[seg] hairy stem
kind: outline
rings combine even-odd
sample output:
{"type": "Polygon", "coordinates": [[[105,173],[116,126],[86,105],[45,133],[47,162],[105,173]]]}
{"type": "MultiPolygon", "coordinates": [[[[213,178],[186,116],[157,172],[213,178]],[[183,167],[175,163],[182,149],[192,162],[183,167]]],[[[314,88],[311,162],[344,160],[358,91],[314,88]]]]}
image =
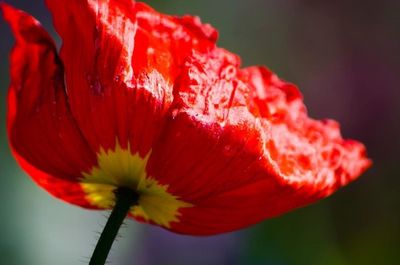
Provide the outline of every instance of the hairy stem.
{"type": "Polygon", "coordinates": [[[128,188],[120,187],[115,192],[116,198],[116,202],[114,207],[105,226],[93,253],[90,261],[88,265],[104,265],[106,261],[109,252],[121,225],[128,213],[130,208],[138,202],[138,195],[132,190],[128,188]]]}

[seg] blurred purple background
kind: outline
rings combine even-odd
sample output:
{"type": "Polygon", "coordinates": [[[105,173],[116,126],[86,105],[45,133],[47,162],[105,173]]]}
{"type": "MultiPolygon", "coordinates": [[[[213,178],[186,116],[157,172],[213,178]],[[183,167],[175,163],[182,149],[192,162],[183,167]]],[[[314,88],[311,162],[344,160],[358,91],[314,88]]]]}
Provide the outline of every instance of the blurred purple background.
{"type": "MultiPolygon", "coordinates": [[[[310,115],[316,118],[333,118],[341,122],[343,135],[364,142],[374,163],[373,167],[357,181],[329,198],[318,203],[238,232],[213,237],[201,238],[176,235],[158,228],[127,221],[127,227],[121,232],[122,238],[116,243],[109,264],[162,265],[240,265],[318,265],[382,265],[400,264],[400,226],[400,89],[397,81],[400,69],[400,0],[371,1],[263,0],[204,0],[188,1],[182,0],[156,1],[145,1],[163,13],[178,14],[196,14],[220,30],[219,45],[241,55],[244,66],[258,64],[267,65],[281,77],[298,85],[303,93],[310,115]]],[[[7,143],[5,128],[5,96],[8,84],[8,54],[12,46],[13,39],[7,25],[0,19],[0,184],[1,211],[0,216],[0,264],[60,265],[85,264],[95,242],[95,231],[100,231],[106,220],[103,213],[83,210],[53,199],[35,185],[19,168],[11,156],[7,143]]],[[[59,41],[51,24],[51,18],[42,1],[9,0],[8,2],[34,15],[59,41]]]]}

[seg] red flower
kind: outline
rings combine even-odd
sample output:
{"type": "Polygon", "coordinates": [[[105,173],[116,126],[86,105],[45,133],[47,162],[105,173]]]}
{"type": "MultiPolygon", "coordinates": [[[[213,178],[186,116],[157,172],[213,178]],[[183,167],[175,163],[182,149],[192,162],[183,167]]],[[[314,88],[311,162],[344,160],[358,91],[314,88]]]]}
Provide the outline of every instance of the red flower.
{"type": "Polygon", "coordinates": [[[175,232],[189,234],[215,234],[241,228],[305,205],[327,196],[356,178],[370,165],[363,145],[355,141],[342,139],[337,122],[329,120],[319,121],[308,118],[300,93],[294,85],[284,82],[264,67],[240,68],[240,60],[238,56],[216,46],[217,33],[209,24],[201,24],[199,18],[187,16],[181,18],[160,14],[144,4],[126,0],[75,0],[63,1],[47,0],[57,30],[63,40],[63,45],[59,56],[52,39],[33,17],[2,3],[5,20],[9,22],[17,40],[11,55],[11,82],[8,101],[8,135],[13,152],[22,167],[39,185],[58,198],[86,208],[109,209],[114,205],[114,191],[118,186],[134,189],[140,197],[138,205],[132,207],[130,215],[139,220],[159,225],[175,232]]]}

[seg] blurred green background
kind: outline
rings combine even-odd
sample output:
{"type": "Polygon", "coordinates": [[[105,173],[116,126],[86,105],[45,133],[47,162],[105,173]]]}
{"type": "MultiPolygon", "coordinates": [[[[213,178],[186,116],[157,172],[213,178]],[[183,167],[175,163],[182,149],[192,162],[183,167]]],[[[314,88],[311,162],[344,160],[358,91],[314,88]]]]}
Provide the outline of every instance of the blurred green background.
{"type": "MultiPolygon", "coordinates": [[[[146,2],[162,12],[173,14],[196,14],[219,29],[220,35],[219,45],[241,55],[244,66],[258,64],[267,65],[285,79],[295,83],[302,89],[310,115],[316,118],[332,117],[341,123],[344,136],[361,140],[367,145],[370,157],[374,160],[374,166],[358,180],[329,198],[318,203],[238,232],[213,237],[199,238],[176,235],[158,228],[128,221],[112,251],[109,264],[162,265],[342,265],[400,265],[400,90],[398,81],[400,66],[400,0],[371,1],[267,0],[154,0],[146,2]]],[[[37,187],[20,169],[10,154],[5,131],[5,99],[8,83],[8,54],[14,41],[8,28],[0,19],[0,241],[0,265],[59,265],[86,264],[99,234],[106,221],[107,212],[92,212],[68,205],[51,197],[37,187]]],[[[49,14],[42,1],[9,0],[8,2],[35,15],[56,38],[49,14]]]]}

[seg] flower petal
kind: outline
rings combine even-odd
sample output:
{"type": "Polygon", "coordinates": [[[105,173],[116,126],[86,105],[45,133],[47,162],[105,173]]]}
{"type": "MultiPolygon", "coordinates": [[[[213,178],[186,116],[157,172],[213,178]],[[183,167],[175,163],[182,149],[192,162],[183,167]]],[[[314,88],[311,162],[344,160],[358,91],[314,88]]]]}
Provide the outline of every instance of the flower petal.
{"type": "Polygon", "coordinates": [[[90,209],[99,209],[95,206],[87,199],[87,194],[83,191],[81,185],[74,179],[70,180],[52,176],[45,172],[39,169],[31,164],[16,152],[12,153],[16,159],[23,170],[24,169],[28,173],[37,184],[53,196],[69,203],[75,205],[90,209]]]}
{"type": "Polygon", "coordinates": [[[132,1],[94,0],[80,1],[74,0],[66,1],[61,5],[56,0],[46,0],[53,15],[56,28],[63,40],[61,57],[65,65],[68,96],[74,116],[93,150],[99,152],[101,148],[114,150],[117,140],[123,149],[130,149],[134,153],[139,152],[142,158],[147,155],[165,122],[165,116],[173,99],[173,86],[184,59],[191,53],[192,49],[207,50],[215,45],[216,33],[210,26],[201,25],[198,19],[188,17],[180,19],[160,14],[144,4],[132,1]]]}
{"type": "Polygon", "coordinates": [[[320,122],[308,118],[303,104],[301,95],[296,87],[280,80],[265,68],[254,67],[240,70],[237,57],[221,49],[215,49],[207,54],[193,53],[185,64],[177,89],[172,118],[166,127],[149,160],[148,173],[161,183],[169,186],[169,191],[194,206],[181,209],[180,221],[172,224],[171,229],[177,232],[187,234],[213,234],[235,230],[308,204],[320,198],[326,197],[338,188],[356,177],[369,166],[370,162],[365,157],[365,148],[359,143],[343,140],[337,127],[334,122],[320,122]]]}
{"type": "Polygon", "coordinates": [[[294,85],[284,82],[264,67],[251,67],[242,70],[243,78],[254,92],[253,97],[259,109],[258,113],[253,113],[262,119],[270,122],[269,139],[265,146],[264,154],[269,157],[271,165],[276,169],[281,181],[299,188],[306,187],[309,194],[318,193],[320,197],[326,197],[340,187],[359,176],[372,162],[366,158],[366,149],[361,143],[351,140],[343,139],[340,132],[339,124],[332,120],[317,121],[308,117],[299,91],[294,85]]]}
{"type": "Polygon", "coordinates": [[[31,168],[37,169],[28,171],[36,181],[40,178],[36,172],[42,171],[50,176],[76,182],[80,176],[80,172],[90,167],[95,162],[95,155],[89,148],[76,125],[69,108],[63,81],[63,67],[57,55],[55,46],[51,38],[34,18],[23,12],[5,4],[1,4],[0,7],[4,14],[5,20],[9,23],[16,38],[16,43],[11,54],[11,84],[9,89],[7,126],[10,143],[14,152],[29,164],[31,168]]]}

